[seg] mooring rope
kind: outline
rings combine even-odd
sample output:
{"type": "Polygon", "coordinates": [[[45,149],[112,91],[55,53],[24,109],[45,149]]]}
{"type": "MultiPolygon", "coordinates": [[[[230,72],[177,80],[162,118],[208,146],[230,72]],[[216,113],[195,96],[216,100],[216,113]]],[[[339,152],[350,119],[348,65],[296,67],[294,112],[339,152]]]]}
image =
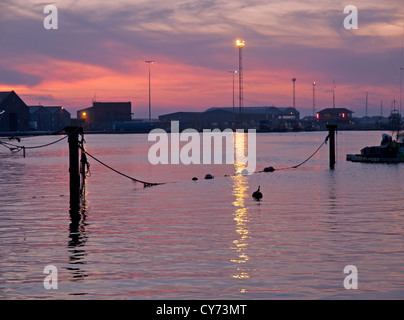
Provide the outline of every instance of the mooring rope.
{"type": "Polygon", "coordinates": [[[297,165],[289,167],[282,168],[276,169],[274,170],[284,170],[297,168],[299,167],[311,159],[327,142],[329,138],[329,135],[327,135],[327,136],[323,142],[321,144],[314,152],[314,153],[310,155],[307,159],[297,165]]]}
{"type": "Polygon", "coordinates": [[[91,176],[90,165],[87,159],[86,153],[83,151],[84,149],[84,145],[85,141],[84,136],[85,135],[81,134],[81,139],[79,142],[79,147],[81,151],[82,149],[80,161],[80,167],[79,172],[81,176],[80,194],[83,198],[85,195],[85,191],[86,179],[91,176]]]}
{"type": "MultiPolygon", "coordinates": [[[[80,142],[78,147],[82,150],[82,156],[84,155],[82,166],[82,170],[85,176],[89,174],[89,166],[90,166],[85,157],[86,154],[91,158],[112,171],[121,175],[135,182],[142,183],[144,187],[147,187],[160,185],[167,184],[167,182],[149,182],[138,179],[125,174],[118,170],[113,168],[97,158],[88,152],[84,147],[84,139],[83,137],[81,142],[80,142]]],[[[4,146],[14,153],[24,150],[24,158],[25,156],[25,149],[34,149],[46,147],[57,143],[67,138],[78,130],[80,129],[78,127],[77,129],[61,138],[55,141],[46,144],[35,146],[28,147],[26,146],[21,146],[6,142],[0,140],[0,145],[4,146]]],[[[263,170],[254,172],[255,173],[270,172],[282,170],[294,169],[299,167],[309,161],[327,142],[329,138],[329,134],[325,139],[315,151],[306,159],[300,163],[293,166],[280,168],[268,167],[263,170]]],[[[237,176],[241,173],[237,173],[232,175],[225,175],[225,177],[237,176]]],[[[84,180],[83,183],[84,186],[84,180]]]]}
{"type": "Polygon", "coordinates": [[[132,181],[141,183],[146,187],[154,186],[159,185],[166,184],[165,182],[163,183],[156,183],[148,182],[138,179],[135,178],[125,174],[113,168],[89,153],[86,149],[85,151],[83,147],[82,150],[82,151],[94,160],[111,170],[127,178],[132,180],[132,181]]]}
{"type": "MultiPolygon", "coordinates": [[[[156,183],[148,182],[129,176],[115,169],[98,159],[94,156],[90,154],[86,149],[85,151],[83,144],[81,144],[80,147],[82,151],[83,152],[96,161],[102,165],[115,172],[127,178],[132,180],[132,181],[141,183],[146,187],[160,185],[167,184],[167,182],[160,183],[156,183]]],[[[309,161],[327,142],[329,138],[329,134],[317,149],[306,159],[300,163],[296,165],[289,167],[282,168],[270,170],[270,172],[277,170],[281,170],[294,169],[299,167],[309,161]]],[[[254,172],[256,173],[269,172],[265,170],[261,170],[261,171],[254,172]]],[[[225,175],[225,177],[229,177],[239,175],[237,174],[233,175],[225,175]]]]}
{"type": "MultiPolygon", "coordinates": [[[[317,149],[306,159],[302,162],[296,165],[288,167],[278,168],[271,167],[267,167],[263,170],[253,172],[255,173],[272,172],[282,170],[294,169],[299,167],[309,161],[327,142],[329,138],[329,135],[327,135],[327,136],[325,139],[317,149]]],[[[239,173],[238,173],[230,175],[225,175],[225,177],[230,177],[240,175],[240,174],[243,175],[243,172],[239,173]]]]}
{"type": "Polygon", "coordinates": [[[33,146],[24,146],[18,145],[3,141],[0,140],[0,145],[2,145],[7,148],[13,153],[17,153],[23,150],[24,154],[24,158],[25,156],[25,150],[30,149],[37,149],[47,147],[51,145],[55,144],[67,138],[74,133],[80,129],[78,127],[77,129],[68,134],[67,134],[63,137],[52,142],[41,145],[33,146]]]}

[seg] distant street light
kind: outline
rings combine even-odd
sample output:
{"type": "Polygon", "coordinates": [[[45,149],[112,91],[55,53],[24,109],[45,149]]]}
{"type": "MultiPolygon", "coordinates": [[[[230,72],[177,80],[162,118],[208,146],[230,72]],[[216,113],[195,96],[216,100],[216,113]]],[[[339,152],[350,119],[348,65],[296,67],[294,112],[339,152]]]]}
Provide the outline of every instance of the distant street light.
{"type": "Polygon", "coordinates": [[[146,60],[148,61],[144,61],[149,65],[149,122],[151,122],[151,70],[150,65],[155,62],[151,60],[146,60]]]}
{"type": "Polygon", "coordinates": [[[235,113],[235,99],[234,95],[235,89],[235,74],[239,73],[238,72],[237,70],[230,70],[232,71],[228,71],[228,72],[233,74],[233,97],[232,95],[233,101],[233,119],[234,121],[235,113]]]}
{"type": "Polygon", "coordinates": [[[293,88],[293,108],[297,107],[296,106],[295,101],[295,86],[296,78],[292,78],[293,88]]]}

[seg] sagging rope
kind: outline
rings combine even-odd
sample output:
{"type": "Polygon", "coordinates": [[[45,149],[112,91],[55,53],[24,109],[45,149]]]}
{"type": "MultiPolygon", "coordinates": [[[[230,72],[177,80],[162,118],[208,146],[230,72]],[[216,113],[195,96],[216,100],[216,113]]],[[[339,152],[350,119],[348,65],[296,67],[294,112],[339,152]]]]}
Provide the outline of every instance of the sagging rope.
{"type": "MultiPolygon", "coordinates": [[[[87,177],[91,175],[90,170],[90,164],[88,163],[86,155],[87,155],[102,165],[111,170],[135,182],[142,183],[145,188],[147,187],[160,185],[167,184],[167,182],[154,183],[145,181],[132,177],[121,172],[113,168],[89,153],[84,146],[85,140],[82,134],[82,139],[79,144],[79,147],[82,151],[80,172],[82,177],[80,193],[82,194],[84,192],[86,176],[87,177]]],[[[0,140],[0,144],[4,146],[14,153],[24,150],[24,158],[25,156],[25,149],[33,149],[45,147],[55,144],[65,139],[78,130],[79,128],[77,129],[58,140],[43,145],[28,147],[24,146],[20,146],[5,142],[0,140]]],[[[276,169],[272,167],[267,167],[263,170],[254,172],[257,173],[268,172],[272,172],[276,170],[283,170],[294,169],[299,167],[304,164],[312,158],[327,142],[329,138],[329,134],[317,149],[306,159],[302,162],[296,165],[289,167],[280,168],[276,169]]],[[[233,175],[225,175],[225,177],[234,176],[239,175],[237,174],[233,175]]]]}
{"type": "MultiPolygon", "coordinates": [[[[327,142],[329,138],[329,135],[327,135],[327,137],[325,139],[321,144],[307,159],[300,163],[296,165],[288,167],[280,168],[275,168],[271,166],[267,167],[262,170],[254,172],[255,173],[272,172],[282,170],[294,169],[299,167],[309,161],[327,142]]],[[[243,172],[239,173],[238,173],[231,175],[225,175],[225,177],[230,177],[240,175],[240,174],[243,175],[243,172]]]]}
{"type": "Polygon", "coordinates": [[[16,145],[3,141],[0,140],[0,145],[1,145],[7,148],[10,152],[15,153],[17,153],[23,150],[24,157],[25,159],[25,146],[20,146],[16,145]]]}
{"type": "MultiPolygon", "coordinates": [[[[67,138],[72,134],[76,132],[79,128],[77,128],[77,129],[61,138],[49,143],[41,145],[35,146],[23,146],[17,145],[3,141],[0,140],[0,145],[2,145],[7,148],[13,153],[17,153],[21,151],[23,151],[23,156],[25,159],[25,151],[28,149],[35,149],[47,147],[51,145],[55,144],[67,138]]],[[[18,137],[18,142],[20,142],[20,140],[18,137]]]]}
{"type": "Polygon", "coordinates": [[[311,159],[327,142],[329,138],[329,135],[327,135],[327,136],[320,146],[315,150],[313,154],[312,154],[305,160],[297,165],[289,167],[282,168],[276,169],[274,170],[281,170],[294,169],[299,167],[311,159]]]}
{"type": "MultiPolygon", "coordinates": [[[[101,161],[84,149],[84,143],[81,143],[80,147],[84,156],[87,155],[102,165],[115,172],[127,178],[132,180],[132,181],[141,183],[146,187],[155,186],[160,185],[167,184],[167,182],[161,183],[154,183],[148,182],[134,178],[123,173],[113,168],[101,161]]],[[[289,167],[282,168],[276,169],[272,167],[268,167],[273,169],[267,170],[265,170],[269,168],[266,168],[263,170],[255,172],[256,173],[268,172],[272,172],[276,170],[281,170],[294,169],[299,167],[309,161],[327,142],[329,138],[329,134],[317,149],[306,159],[302,162],[296,165],[289,167]]],[[[234,176],[236,175],[225,175],[225,177],[234,176]]],[[[86,159],[85,162],[87,162],[88,163],[86,159]]]]}
{"type": "Polygon", "coordinates": [[[145,188],[148,187],[153,186],[166,184],[165,182],[163,183],[156,183],[148,182],[138,179],[135,178],[125,174],[111,167],[100,160],[98,159],[83,148],[82,147],[82,152],[83,152],[94,160],[96,161],[107,168],[135,182],[142,183],[145,188]]]}

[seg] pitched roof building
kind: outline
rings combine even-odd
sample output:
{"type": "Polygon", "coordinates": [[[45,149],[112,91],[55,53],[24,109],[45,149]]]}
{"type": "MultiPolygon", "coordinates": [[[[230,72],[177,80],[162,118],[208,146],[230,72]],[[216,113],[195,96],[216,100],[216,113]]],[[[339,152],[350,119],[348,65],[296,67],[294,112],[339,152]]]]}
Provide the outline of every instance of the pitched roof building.
{"type": "Polygon", "coordinates": [[[13,91],[8,91],[6,92],[0,92],[0,131],[4,132],[11,131],[9,132],[20,131],[29,131],[29,108],[19,96],[13,91]]]}
{"type": "Polygon", "coordinates": [[[40,105],[36,106],[29,106],[30,118],[30,123],[31,129],[42,131],[58,131],[62,129],[71,124],[71,116],[69,112],[65,108],[61,106],[45,106],[40,105]]]}

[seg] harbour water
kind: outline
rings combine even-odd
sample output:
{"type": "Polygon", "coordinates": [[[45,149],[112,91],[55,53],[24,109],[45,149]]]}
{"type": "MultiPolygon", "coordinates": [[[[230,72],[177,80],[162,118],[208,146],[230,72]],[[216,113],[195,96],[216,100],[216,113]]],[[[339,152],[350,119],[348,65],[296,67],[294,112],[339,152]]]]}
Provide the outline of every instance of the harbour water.
{"type": "MultiPolygon", "coordinates": [[[[236,165],[150,165],[147,154],[151,145],[146,134],[106,135],[86,135],[87,151],[112,167],[132,177],[152,182],[170,182],[163,185],[146,188],[89,159],[91,174],[87,181],[84,203],[80,221],[73,219],[69,209],[68,145],[66,140],[45,148],[28,150],[25,159],[21,153],[12,154],[5,148],[0,149],[0,299],[404,299],[404,164],[391,165],[345,162],[345,154],[356,153],[365,146],[380,144],[382,132],[363,132],[345,131],[337,134],[337,163],[334,171],[328,168],[328,145],[324,146],[313,158],[299,168],[247,175],[232,175],[241,169],[236,165]],[[44,267],[54,265],[58,272],[58,288],[49,290],[44,287],[44,267]],[[348,275],[343,272],[346,265],[354,265],[358,271],[358,289],[345,289],[344,280],[348,275]],[[250,197],[260,184],[263,196],[259,203],[250,197]],[[202,179],[207,172],[215,175],[213,180],[202,179]]],[[[324,141],[327,132],[257,133],[257,171],[269,166],[276,168],[290,167],[304,161],[324,141]]],[[[55,140],[52,136],[24,138],[23,145],[38,145],[55,140]]]]}

